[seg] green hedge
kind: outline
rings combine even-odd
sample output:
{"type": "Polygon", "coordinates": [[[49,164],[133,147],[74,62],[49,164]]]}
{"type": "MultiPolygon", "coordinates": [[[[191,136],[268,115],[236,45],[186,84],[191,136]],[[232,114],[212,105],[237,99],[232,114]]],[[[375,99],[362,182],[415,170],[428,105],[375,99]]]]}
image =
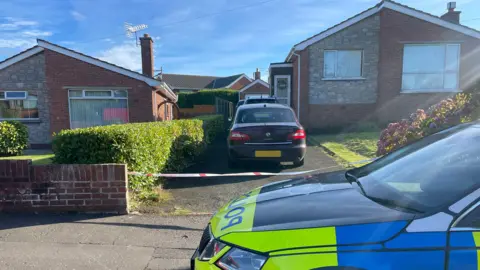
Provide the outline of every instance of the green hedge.
{"type": "Polygon", "coordinates": [[[4,121],[0,123],[0,156],[11,155],[18,155],[22,154],[23,150],[28,147],[28,130],[26,126],[18,121],[4,121]]]}
{"type": "Polygon", "coordinates": [[[227,100],[236,104],[238,101],[238,91],[234,90],[226,89],[217,89],[213,90],[201,90],[197,92],[191,93],[178,93],[178,101],[177,103],[180,108],[191,108],[195,105],[215,105],[215,99],[216,97],[227,100]]]}
{"type": "MultiPolygon", "coordinates": [[[[111,163],[127,163],[129,171],[146,172],[180,172],[193,162],[195,158],[204,151],[206,144],[214,140],[216,135],[223,130],[223,117],[220,115],[201,116],[197,119],[178,120],[163,122],[139,123],[95,127],[62,131],[54,136],[53,140],[54,162],[62,164],[88,164],[111,163]]],[[[135,191],[148,190],[159,184],[157,179],[152,177],[129,177],[129,187],[135,191]]]]}
{"type": "Polygon", "coordinates": [[[223,115],[202,115],[204,116],[199,116],[194,119],[196,119],[200,120],[203,122],[203,126],[205,138],[206,143],[210,143],[213,142],[218,135],[224,133],[225,131],[224,119],[223,115]]]}
{"type": "MultiPolygon", "coordinates": [[[[198,155],[202,152],[204,145],[204,138],[201,120],[176,120],[174,121],[162,122],[140,123],[95,127],[71,130],[64,130],[54,136],[53,140],[54,162],[64,164],[128,163],[128,171],[149,172],[177,172],[183,169],[198,155]]],[[[157,179],[149,177],[129,177],[129,186],[134,190],[150,189],[157,184],[157,179]]]]}

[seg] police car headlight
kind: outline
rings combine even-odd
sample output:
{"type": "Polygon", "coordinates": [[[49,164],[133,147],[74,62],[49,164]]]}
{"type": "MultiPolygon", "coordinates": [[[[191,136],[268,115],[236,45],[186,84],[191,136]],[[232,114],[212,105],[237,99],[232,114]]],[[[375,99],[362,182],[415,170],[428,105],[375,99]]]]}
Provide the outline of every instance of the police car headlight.
{"type": "Polygon", "coordinates": [[[223,256],[216,263],[217,266],[224,270],[237,270],[250,269],[257,270],[261,269],[267,258],[261,255],[253,253],[236,248],[232,248],[223,256]]]}
{"type": "Polygon", "coordinates": [[[225,244],[218,241],[213,238],[212,238],[204,249],[202,253],[199,257],[199,260],[206,261],[210,260],[212,258],[216,255],[226,246],[225,244]]]}

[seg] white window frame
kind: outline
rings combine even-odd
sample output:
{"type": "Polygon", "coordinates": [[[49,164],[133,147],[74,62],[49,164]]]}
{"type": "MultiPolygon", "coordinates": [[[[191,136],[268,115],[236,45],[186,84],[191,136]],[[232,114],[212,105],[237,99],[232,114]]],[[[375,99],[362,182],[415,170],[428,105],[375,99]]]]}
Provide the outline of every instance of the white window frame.
{"type": "Polygon", "coordinates": [[[287,99],[287,105],[290,106],[291,106],[291,94],[292,90],[291,81],[291,76],[289,75],[275,75],[274,78],[274,97],[278,99],[287,99]],[[286,98],[283,97],[279,98],[277,94],[278,85],[277,80],[278,79],[287,79],[288,89],[288,97],[286,98]]]}
{"type": "MultiPolygon", "coordinates": [[[[0,101],[6,101],[23,100],[27,100],[28,96],[28,91],[0,91],[4,93],[4,98],[0,98],[0,101]],[[7,97],[7,93],[13,93],[11,92],[17,93],[21,92],[25,94],[23,98],[17,98],[19,97],[13,98],[9,98],[7,97]]],[[[33,121],[37,121],[40,119],[38,118],[0,118],[0,121],[26,121],[24,122],[33,121]]]]}
{"type": "Polygon", "coordinates": [[[128,91],[125,89],[117,89],[113,90],[109,89],[91,89],[87,90],[73,89],[68,89],[68,96],[69,118],[69,122],[70,128],[72,127],[71,110],[71,106],[70,102],[72,99],[81,100],[92,100],[113,99],[122,99],[127,100],[127,117],[128,123],[130,122],[130,118],[128,96],[128,91]],[[110,96],[86,96],[85,93],[88,92],[99,92],[99,91],[103,92],[108,91],[110,91],[110,96]],[[114,91],[123,91],[127,92],[125,97],[115,97],[114,95],[114,91]],[[78,97],[70,95],[71,91],[82,91],[82,96],[78,96],[78,97]]]}
{"type": "MultiPolygon", "coordinates": [[[[461,92],[460,87],[460,66],[461,48],[461,44],[457,43],[421,43],[417,44],[413,43],[405,44],[404,45],[402,57],[402,72],[401,81],[402,79],[401,92],[404,93],[432,93],[439,92],[461,92]],[[446,48],[449,46],[458,46],[457,65],[457,89],[448,89],[444,88],[436,89],[404,89],[403,82],[403,74],[423,74],[420,72],[403,72],[403,60],[405,56],[405,48],[409,46],[434,46],[436,45],[443,45],[445,48],[445,56],[444,69],[442,73],[442,77],[443,81],[442,85],[444,86],[445,74],[453,73],[446,70],[447,60],[446,54],[447,52],[446,48]]],[[[428,74],[434,74],[432,73],[425,73],[428,74]]]]}
{"type": "Polygon", "coordinates": [[[344,50],[324,50],[323,55],[323,76],[322,80],[364,80],[363,73],[364,52],[364,50],[360,49],[348,49],[344,50]],[[360,66],[360,76],[348,77],[338,77],[337,75],[338,51],[344,52],[342,51],[356,51],[361,53],[360,66]],[[327,77],[325,73],[326,73],[325,65],[326,63],[325,58],[326,60],[325,56],[327,52],[335,52],[335,69],[334,67],[335,75],[332,77],[327,77]]]}

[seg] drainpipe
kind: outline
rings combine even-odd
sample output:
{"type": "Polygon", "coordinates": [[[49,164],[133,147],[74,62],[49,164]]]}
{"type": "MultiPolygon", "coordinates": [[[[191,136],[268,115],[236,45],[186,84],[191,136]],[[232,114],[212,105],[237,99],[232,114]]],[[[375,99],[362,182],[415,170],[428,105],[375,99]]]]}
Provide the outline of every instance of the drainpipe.
{"type": "Polygon", "coordinates": [[[294,52],[292,54],[296,56],[297,56],[298,61],[297,76],[297,111],[297,115],[299,122],[300,120],[300,78],[301,70],[300,72],[301,64],[301,59],[300,55],[294,52]]]}

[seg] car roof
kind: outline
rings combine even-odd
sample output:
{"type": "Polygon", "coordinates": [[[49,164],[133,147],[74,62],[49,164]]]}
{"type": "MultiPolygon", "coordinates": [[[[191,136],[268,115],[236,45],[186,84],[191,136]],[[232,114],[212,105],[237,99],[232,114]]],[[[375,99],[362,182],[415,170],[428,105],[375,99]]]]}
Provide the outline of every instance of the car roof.
{"type": "Polygon", "coordinates": [[[290,109],[291,111],[291,108],[283,104],[273,103],[257,103],[253,104],[245,104],[240,107],[239,106],[239,111],[241,108],[241,110],[257,108],[279,108],[290,109]]]}
{"type": "Polygon", "coordinates": [[[246,98],[246,100],[258,99],[262,100],[260,99],[277,99],[274,97],[254,97],[250,98],[246,98]]]}

